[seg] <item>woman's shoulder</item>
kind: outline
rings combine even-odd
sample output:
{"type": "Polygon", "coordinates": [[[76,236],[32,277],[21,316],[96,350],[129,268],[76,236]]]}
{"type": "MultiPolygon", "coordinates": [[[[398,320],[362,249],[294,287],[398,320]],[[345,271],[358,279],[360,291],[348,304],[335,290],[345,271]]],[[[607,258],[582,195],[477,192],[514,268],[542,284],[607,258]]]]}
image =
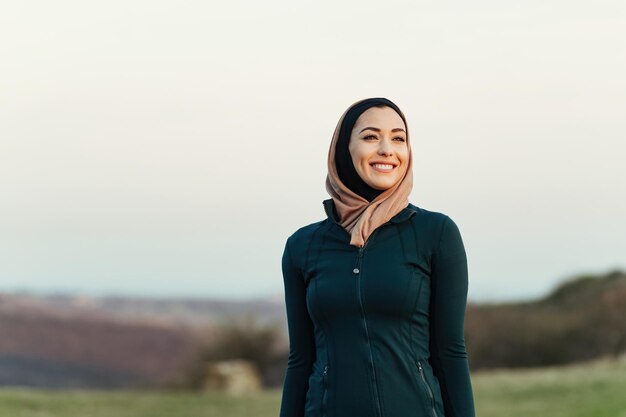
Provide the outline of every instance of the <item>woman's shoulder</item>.
{"type": "Polygon", "coordinates": [[[449,216],[445,213],[438,211],[428,209],[413,204],[409,202],[408,208],[416,212],[416,216],[412,216],[417,220],[421,221],[436,222],[442,222],[446,221],[449,216]]]}
{"type": "Polygon", "coordinates": [[[421,229],[422,232],[426,232],[434,238],[440,237],[443,233],[445,229],[459,229],[455,221],[449,214],[441,211],[432,210],[417,206],[409,202],[408,208],[415,211],[416,215],[412,216],[412,221],[415,226],[421,229]]]}
{"type": "Polygon", "coordinates": [[[307,224],[299,227],[288,236],[287,241],[288,244],[298,245],[301,242],[306,242],[310,240],[310,239],[325,222],[326,220],[322,220],[307,224]]]}

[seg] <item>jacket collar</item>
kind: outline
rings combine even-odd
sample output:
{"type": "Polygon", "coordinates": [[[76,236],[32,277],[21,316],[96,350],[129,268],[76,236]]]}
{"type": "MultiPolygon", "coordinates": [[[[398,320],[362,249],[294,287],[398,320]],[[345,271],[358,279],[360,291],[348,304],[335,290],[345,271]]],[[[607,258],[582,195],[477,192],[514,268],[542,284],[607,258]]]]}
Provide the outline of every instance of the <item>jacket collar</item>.
{"type": "MultiPolygon", "coordinates": [[[[408,219],[417,213],[414,207],[409,203],[406,207],[389,220],[386,224],[391,223],[400,223],[408,219]]],[[[329,220],[336,224],[340,225],[339,218],[336,213],[334,201],[331,197],[330,199],[323,200],[323,204],[325,212],[329,220]]]]}

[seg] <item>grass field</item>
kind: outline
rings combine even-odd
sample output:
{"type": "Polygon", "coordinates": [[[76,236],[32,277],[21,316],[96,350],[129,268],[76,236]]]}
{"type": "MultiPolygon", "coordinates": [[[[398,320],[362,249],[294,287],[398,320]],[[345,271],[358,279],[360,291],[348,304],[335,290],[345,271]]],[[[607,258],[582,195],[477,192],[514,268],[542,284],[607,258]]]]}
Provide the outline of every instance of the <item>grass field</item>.
{"type": "MultiPolygon", "coordinates": [[[[477,417],[626,417],[626,355],[621,360],[615,361],[604,360],[569,366],[527,370],[478,372],[472,374],[477,417]]],[[[258,395],[241,397],[229,396],[218,393],[200,393],[156,391],[98,391],[62,390],[0,389],[0,417],[277,417],[280,399],[280,390],[269,390],[258,395]]]]}

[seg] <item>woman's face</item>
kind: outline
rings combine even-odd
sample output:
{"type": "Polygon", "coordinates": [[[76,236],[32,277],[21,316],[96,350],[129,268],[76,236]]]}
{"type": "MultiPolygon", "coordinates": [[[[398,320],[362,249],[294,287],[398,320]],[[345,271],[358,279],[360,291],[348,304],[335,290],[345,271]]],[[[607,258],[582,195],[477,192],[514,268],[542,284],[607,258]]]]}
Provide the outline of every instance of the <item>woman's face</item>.
{"type": "Polygon", "coordinates": [[[392,108],[386,106],[381,108],[371,107],[361,114],[353,127],[349,143],[349,150],[355,168],[360,177],[371,187],[378,190],[385,190],[396,184],[403,176],[408,163],[409,151],[406,140],[406,128],[402,119],[392,108]]]}

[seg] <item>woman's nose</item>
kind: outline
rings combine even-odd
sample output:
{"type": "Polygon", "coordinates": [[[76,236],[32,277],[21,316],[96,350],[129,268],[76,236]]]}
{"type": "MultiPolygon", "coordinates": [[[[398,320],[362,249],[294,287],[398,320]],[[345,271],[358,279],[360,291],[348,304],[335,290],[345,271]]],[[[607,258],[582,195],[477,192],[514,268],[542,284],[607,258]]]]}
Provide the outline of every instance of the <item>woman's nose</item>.
{"type": "Polygon", "coordinates": [[[378,143],[380,143],[379,148],[379,153],[387,156],[392,154],[392,148],[390,143],[386,140],[383,140],[378,143]]]}

